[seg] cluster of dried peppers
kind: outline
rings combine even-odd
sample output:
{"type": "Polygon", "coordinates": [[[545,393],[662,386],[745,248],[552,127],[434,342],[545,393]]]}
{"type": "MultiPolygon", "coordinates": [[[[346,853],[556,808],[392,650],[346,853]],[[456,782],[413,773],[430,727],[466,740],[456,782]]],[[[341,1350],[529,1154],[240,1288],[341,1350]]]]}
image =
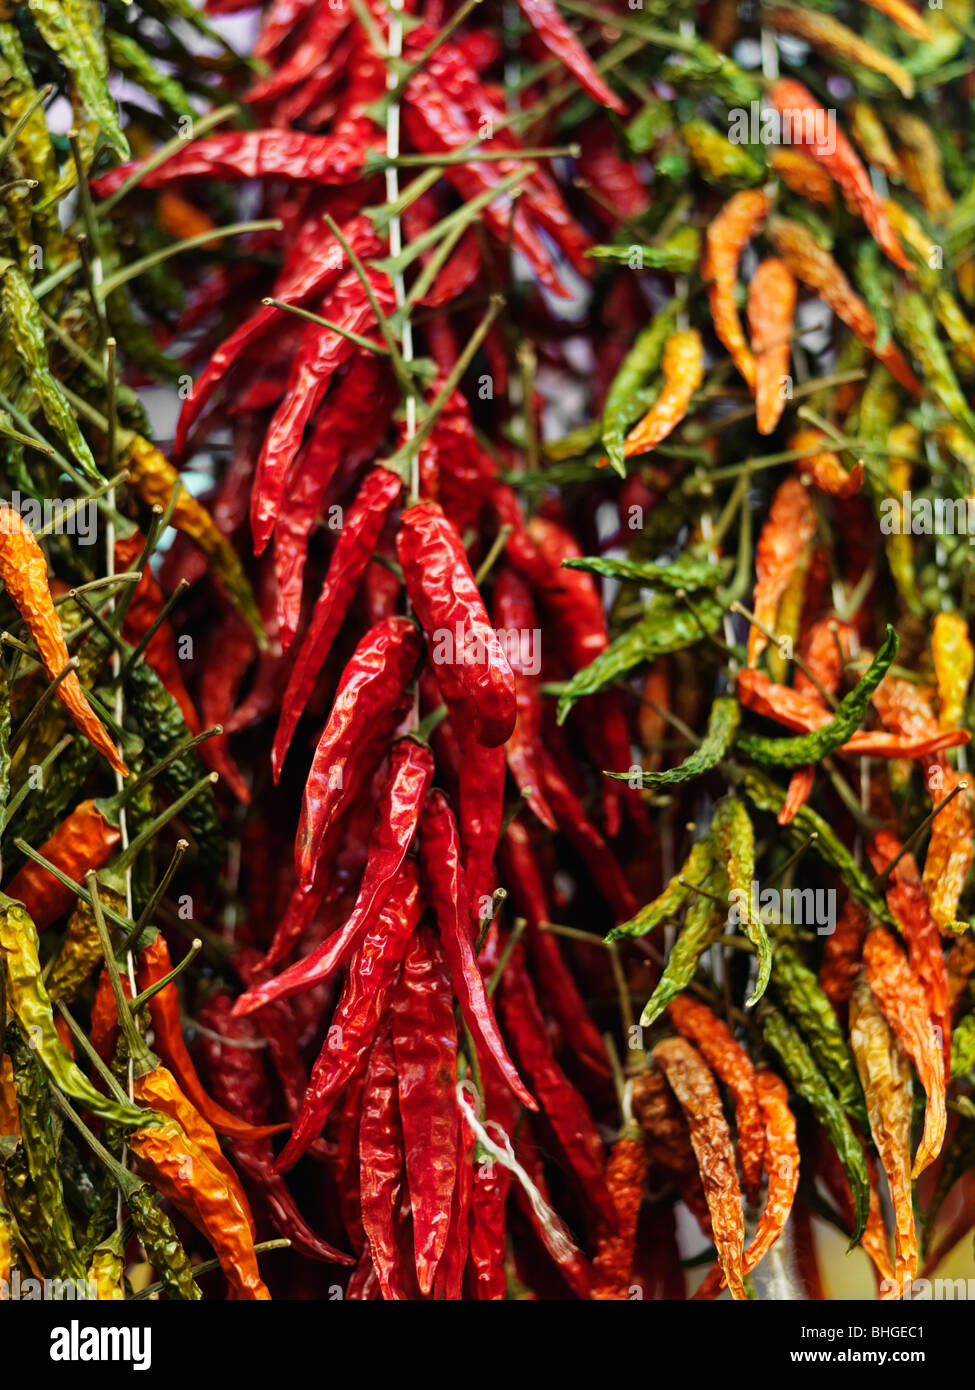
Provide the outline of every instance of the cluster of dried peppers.
{"type": "Polygon", "coordinates": [[[970,495],[975,487],[975,254],[968,0],[921,12],[908,3],[643,5],[620,12],[583,0],[490,6],[297,0],[65,4],[32,0],[0,20],[0,430],[2,448],[0,694],[0,1289],[17,1277],[76,1279],[89,1298],[638,1299],[822,1297],[842,1275],[817,1263],[816,1230],[831,1224],[866,1255],[880,1297],[902,1297],[973,1229],[973,807],[965,765],[972,724],[970,495]],[[223,38],[240,10],[252,20],[249,53],[223,38]]]}

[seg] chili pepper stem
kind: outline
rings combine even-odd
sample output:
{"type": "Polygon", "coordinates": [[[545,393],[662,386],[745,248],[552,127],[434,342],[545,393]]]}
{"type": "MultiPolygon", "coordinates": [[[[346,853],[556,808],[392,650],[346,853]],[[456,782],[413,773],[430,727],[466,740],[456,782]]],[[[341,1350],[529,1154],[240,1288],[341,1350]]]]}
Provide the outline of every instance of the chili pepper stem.
{"type": "Polygon", "coordinates": [[[942,799],[924,818],[902,845],[897,853],[882,870],[875,875],[871,881],[871,887],[879,893],[903,857],[910,852],[912,847],[941,812],[961,793],[968,790],[968,779],[961,779],[947,796],[942,799]]]}
{"type": "Polygon", "coordinates": [[[81,1134],[95,1156],[117,1185],[124,1198],[145,1185],[115,1159],[96,1137],[60,1092],[52,1090],[52,1099],[57,1107],[72,1123],[81,1134]]]}
{"type": "Polygon", "coordinates": [[[14,752],[55,695],[60,685],[70,672],[78,670],[80,665],[78,657],[71,657],[55,678],[48,683],[26,716],[10,739],[10,751],[14,752]]]}
{"type": "Polygon", "coordinates": [[[167,621],[172,610],[191,585],[182,577],[161,607],[153,620],[126,658],[120,673],[120,680],[124,682],[126,675],[143,656],[149,644],[163,623],[167,621]]]}
{"type": "Polygon", "coordinates": [[[166,869],[156,885],[139,918],[124,938],[120,947],[120,953],[127,956],[139,940],[152,918],[160,901],[163,897],[189,845],[187,840],[180,838],[177,842],[174,852],[166,869]]]}
{"type": "Polygon", "coordinates": [[[128,1052],[137,1076],[155,1069],[158,1063],[150,1052],[136,1026],[122,987],[120,973],[106,924],[98,889],[97,873],[91,869],[85,876],[85,883],[91,897],[91,906],[109,978],[116,1003],[119,1022],[128,1052]]]}
{"type": "Polygon", "coordinates": [[[179,814],[190,801],[208,786],[214,785],[219,779],[217,772],[210,772],[185,792],[142,830],[138,836],[124,849],[115,864],[117,870],[125,869],[130,865],[145,846],[152,841],[169,821],[179,814]]]}
{"type": "Polygon", "coordinates": [[[55,1006],[67,1025],[76,1043],[82,1050],[115,1099],[125,1103],[129,1097],[110,1069],[99,1055],[87,1035],[74,1018],[63,1000],[58,1000],[55,1006]]]}
{"type": "Polygon", "coordinates": [[[264,297],[261,302],[265,306],[271,306],[296,316],[303,320],[314,323],[336,333],[361,349],[386,358],[391,354],[388,346],[376,342],[300,306],[271,297],[264,297]]]}
{"type": "Polygon", "coordinates": [[[128,1008],[131,1014],[135,1015],[152,997],[178,977],[192,962],[203,948],[203,941],[199,938],[195,938],[192,942],[188,951],[179,963],[169,972],[133,998],[128,1001],[128,1008]]]}
{"type": "MultiPolygon", "coordinates": [[[[521,938],[527,926],[526,919],[518,917],[515,921],[511,931],[492,974],[486,985],[486,993],[490,999],[500,981],[511,955],[521,938]]],[[[479,1086],[479,1090],[483,1089],[479,1086]]]]}

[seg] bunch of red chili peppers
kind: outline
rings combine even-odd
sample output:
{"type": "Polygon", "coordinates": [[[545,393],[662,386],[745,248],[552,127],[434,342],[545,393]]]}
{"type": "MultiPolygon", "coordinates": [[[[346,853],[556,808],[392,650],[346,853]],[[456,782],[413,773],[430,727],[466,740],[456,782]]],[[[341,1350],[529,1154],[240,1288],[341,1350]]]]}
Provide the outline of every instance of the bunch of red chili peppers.
{"type": "Polygon", "coordinates": [[[86,10],[70,43],[58,0],[32,0],[30,14],[0,23],[0,152],[11,178],[0,190],[0,430],[8,447],[0,525],[0,851],[0,1278],[76,1278],[90,1298],[605,1299],[909,1297],[919,1275],[963,1266],[975,1217],[973,818],[966,760],[972,725],[971,550],[962,527],[975,474],[975,187],[968,0],[922,13],[905,0],[762,5],[748,18],[730,1],[612,11],[593,0],[465,4],[278,0],[86,10]],[[236,10],[255,17],[253,51],[234,55],[220,26],[236,10]],[[51,91],[70,100],[76,125],[68,141],[47,129],[51,91]],[[115,108],[110,68],[151,99],[115,108]],[[821,1258],[830,1225],[850,1244],[845,1262],[821,1258]],[[156,416],[162,382],[179,411],[171,428],[156,416]]]}

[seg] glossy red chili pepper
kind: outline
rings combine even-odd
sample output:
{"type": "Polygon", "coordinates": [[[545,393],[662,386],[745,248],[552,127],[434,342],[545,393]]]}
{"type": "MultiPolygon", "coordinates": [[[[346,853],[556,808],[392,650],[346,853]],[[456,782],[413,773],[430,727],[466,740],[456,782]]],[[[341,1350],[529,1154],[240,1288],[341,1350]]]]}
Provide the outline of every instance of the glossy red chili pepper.
{"type": "Polygon", "coordinates": [[[374,550],[389,510],[398,497],[402,484],[397,474],[376,467],[366,476],[354,503],[345,517],[311,621],[295,660],[284,696],[272,756],[278,766],[283,765],[294,730],[310,696],[336,636],[351,606],[359,581],[374,550]]]}
{"type": "MultiPolygon", "coordinates": [[[[287,480],[304,432],[338,368],[357,350],[348,338],[316,324],[308,324],[292,361],[286,394],[270,422],[258,464],[251,496],[251,523],[256,555],[265,549],[273,531],[277,515],[282,511],[287,480]]],[[[356,272],[348,271],[323,303],[321,314],[348,331],[363,334],[374,326],[374,315],[366,291],[356,272]]],[[[376,302],[385,315],[393,306],[392,288],[388,278],[376,272],[367,272],[376,302]]]]}
{"type": "Polygon", "coordinates": [[[433,1293],[436,1300],[459,1301],[463,1296],[464,1271],[468,1261],[472,1203],[473,1199],[475,1138],[472,1129],[462,1120],[458,1130],[456,1160],[456,1179],[450,1206],[450,1217],[445,1248],[434,1279],[433,1293]]]}
{"type": "Polygon", "coordinates": [[[256,82],[247,94],[247,100],[254,104],[273,101],[294,87],[312,78],[350,22],[352,14],[344,8],[326,4],[313,6],[308,22],[301,33],[298,41],[285,60],[273,69],[269,76],[256,82]]]}
{"type": "Polygon", "coordinates": [[[504,743],[510,735],[516,720],[516,699],[513,673],[484,607],[459,535],[436,503],[418,503],[403,514],[397,538],[397,552],[403,571],[407,592],[422,627],[434,666],[443,665],[459,684],[479,742],[490,748],[504,743]]]}
{"type": "Polygon", "coordinates": [[[540,627],[528,585],[511,569],[506,569],[498,576],[494,591],[494,616],[497,627],[507,634],[507,652],[515,679],[517,716],[514,728],[503,748],[507,763],[518,787],[536,816],[548,829],[555,830],[556,822],[542,790],[542,776],[537,766],[536,751],[540,741],[543,715],[541,696],[536,672],[532,671],[531,649],[537,650],[540,627]]]}
{"type": "Polygon", "coordinates": [[[453,986],[467,1027],[522,1103],[534,1110],[538,1107],[522,1083],[501,1039],[472,947],[470,924],[462,918],[463,905],[466,901],[462,888],[459,835],[452,811],[443,793],[436,789],[428,798],[421,816],[421,870],[425,893],[435,915],[453,986]]]}
{"type": "Polygon", "coordinates": [[[385,1300],[402,1300],[408,1298],[409,1292],[403,1269],[403,1259],[396,1219],[405,1180],[403,1136],[398,1107],[396,1063],[390,1025],[387,1021],[376,1038],[370,1054],[359,1128],[360,1195],[363,1226],[368,1239],[376,1274],[385,1300]]]}
{"type": "Polygon", "coordinates": [[[506,1295],[507,1283],[505,1267],[507,1240],[506,1205],[511,1183],[511,1171],[486,1153],[480,1155],[475,1151],[469,1235],[469,1265],[473,1297],[480,1301],[502,1301],[506,1295]]]}
{"type": "Polygon", "coordinates": [[[332,934],[313,952],[277,976],[245,992],[234,1005],[238,1017],[260,1008],[267,1002],[307,991],[337,969],[366,938],[390,897],[419,822],[424,800],[433,775],[433,759],[427,746],[405,738],[394,745],[386,788],[378,807],[373,836],[355,907],[340,931],[332,934]]]}
{"type": "Polygon", "coordinates": [[[405,1167],[411,1202],[417,1276],[422,1294],[429,1293],[447,1242],[450,1209],[457,1173],[459,1119],[455,1092],[457,1073],[457,1036],[453,1010],[453,992],[441,946],[430,928],[419,926],[407,946],[401,976],[392,993],[392,1037],[396,1060],[399,1105],[405,1149],[405,1167]]]}
{"type": "Polygon", "coordinates": [[[343,989],[320,1053],[312,1070],[310,1083],[290,1138],[277,1160],[276,1171],[285,1171],[292,1166],[321,1132],[331,1108],[357,1068],[364,1064],[379,1025],[389,994],[410,939],[424,909],[417,874],[412,860],[403,865],[387,900],[351,958],[343,989]]]}

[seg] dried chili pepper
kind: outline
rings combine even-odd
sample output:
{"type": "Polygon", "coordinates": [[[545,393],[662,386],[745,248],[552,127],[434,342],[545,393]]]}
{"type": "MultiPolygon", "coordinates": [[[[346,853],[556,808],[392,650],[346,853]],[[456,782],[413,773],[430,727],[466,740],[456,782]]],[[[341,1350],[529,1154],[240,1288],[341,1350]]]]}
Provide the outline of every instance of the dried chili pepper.
{"type": "Polygon", "coordinates": [[[787,399],[786,391],[791,380],[788,376],[796,298],[796,281],[788,267],[780,260],[769,258],[760,263],[749,283],[747,313],[751,349],[754,356],[754,381],[757,427],[760,434],[767,435],[773,432],[780,418],[787,399]]]}
{"type": "Polygon", "coordinates": [[[924,988],[891,934],[878,926],[866,936],[863,955],[867,983],[892,1031],[914,1064],[927,1098],[924,1130],[914,1161],[912,1177],[917,1177],[937,1156],[943,1146],[946,1123],[945,1096],[945,1072],[941,1042],[932,1023],[924,988]]]}
{"type": "MultiPolygon", "coordinates": [[[[50,680],[55,680],[69,664],[69,656],[60,621],[50,593],[45,556],[31,530],[24,522],[16,508],[4,500],[0,502],[0,578],[8,595],[21,614],[36,644],[45,670],[50,680]]],[[[127,769],[103,725],[91,709],[75,670],[69,670],[57,687],[57,694],[79,730],[108,760],[114,769],[126,775],[127,769]]]]}
{"type": "Polygon", "coordinates": [[[640,1207],[642,1202],[647,1168],[647,1146],[642,1132],[634,1125],[622,1131],[614,1142],[606,1168],[606,1183],[617,1213],[615,1228],[608,1229],[601,1237],[593,1262],[592,1300],[622,1300],[628,1299],[640,1207]]]}
{"type": "Polygon", "coordinates": [[[516,693],[513,673],[481,600],[460,538],[438,504],[420,503],[403,513],[397,537],[397,550],[409,596],[422,626],[434,666],[442,665],[457,680],[474,723],[476,738],[487,747],[498,746],[510,736],[516,720],[516,693]]]}
{"type": "Polygon", "coordinates": [[[696,329],[676,330],[664,343],[661,361],[663,383],[660,393],[648,411],[626,435],[623,447],[624,459],[649,452],[670,435],[684,417],[692,398],[703,380],[703,343],[696,329]]]}
{"type": "Polygon", "coordinates": [[[280,720],[275,738],[272,756],[277,766],[283,764],[294,731],[341,624],[345,618],[366,565],[373,552],[388,511],[401,489],[399,476],[377,467],[366,478],[353,506],[346,516],[309,626],[293,666],[283,698],[280,720]]]}
{"type": "Polygon", "coordinates": [[[734,1299],[744,1299],[746,1295],[742,1272],[744,1226],[739,1189],[730,1134],[722,1112],[720,1095],[711,1072],[694,1047],[683,1038],[675,1037],[658,1044],[652,1054],[678,1100],[686,1117],[711,1217],[714,1239],[722,1269],[734,1299]]]}
{"type": "MultiPolygon", "coordinates": [[[[955,920],[962,891],[973,857],[973,828],[971,804],[964,789],[935,817],[924,865],[924,885],[928,893],[931,914],[942,931],[956,931],[955,920]]],[[[942,772],[942,783],[947,795],[957,787],[962,778],[950,768],[942,772]]]]}
{"type": "Polygon", "coordinates": [[[887,1177],[894,1211],[895,1277],[899,1286],[905,1279],[913,1282],[917,1268],[917,1244],[911,1186],[910,1155],[912,1104],[912,1079],[907,1054],[890,1027],[866,980],[862,976],[855,984],[850,1002],[850,1039],[867,1103],[871,1132],[887,1177]]]}
{"type": "Polygon", "coordinates": [[[403,1133],[398,1109],[396,1059],[388,1020],[375,1039],[370,1055],[359,1130],[360,1192],[363,1225],[368,1239],[375,1271],[385,1299],[404,1299],[407,1295],[403,1281],[402,1256],[396,1223],[396,1215],[405,1178],[403,1133]]]}
{"type": "MultiPolygon", "coordinates": [[[[775,492],[767,520],[758,539],[755,564],[756,580],[753,601],[755,615],[763,626],[774,628],[778,607],[806,547],[814,534],[815,516],[807,490],[795,479],[786,479],[775,492]]],[[[757,626],[751,626],[748,637],[748,664],[754,665],[769,641],[757,626]]]]}
{"type": "Polygon", "coordinates": [[[935,617],[932,630],[931,645],[939,696],[939,722],[942,727],[954,727],[962,722],[968,690],[975,667],[975,654],[968,633],[968,624],[959,613],[939,612],[935,617]]]}
{"type": "Polygon", "coordinates": [[[768,195],[758,190],[747,190],[736,194],[725,204],[707,227],[705,251],[701,271],[708,284],[709,301],[716,334],[729,353],[736,367],[751,388],[754,384],[755,368],[754,359],[743,332],[735,298],[735,289],[742,252],[764,221],[771,205],[768,195]]]}
{"type": "Polygon", "coordinates": [[[754,898],[755,866],[754,830],[744,803],[732,795],[719,803],[714,816],[712,831],[715,838],[715,855],[725,874],[731,901],[736,904],[732,919],[741,925],[755,949],[757,958],[757,980],[752,994],[746,1002],[746,1007],[751,1007],[762,997],[768,984],[772,961],[772,952],[761,916],[755,910],[754,898]]]}
{"type": "Polygon", "coordinates": [[[602,416],[602,442],[611,466],[621,475],[625,474],[624,441],[627,430],[643,409],[641,394],[660,364],[665,345],[674,330],[676,320],[673,308],[668,306],[655,315],[652,321],[639,335],[620,367],[607,393],[602,416]]]}

